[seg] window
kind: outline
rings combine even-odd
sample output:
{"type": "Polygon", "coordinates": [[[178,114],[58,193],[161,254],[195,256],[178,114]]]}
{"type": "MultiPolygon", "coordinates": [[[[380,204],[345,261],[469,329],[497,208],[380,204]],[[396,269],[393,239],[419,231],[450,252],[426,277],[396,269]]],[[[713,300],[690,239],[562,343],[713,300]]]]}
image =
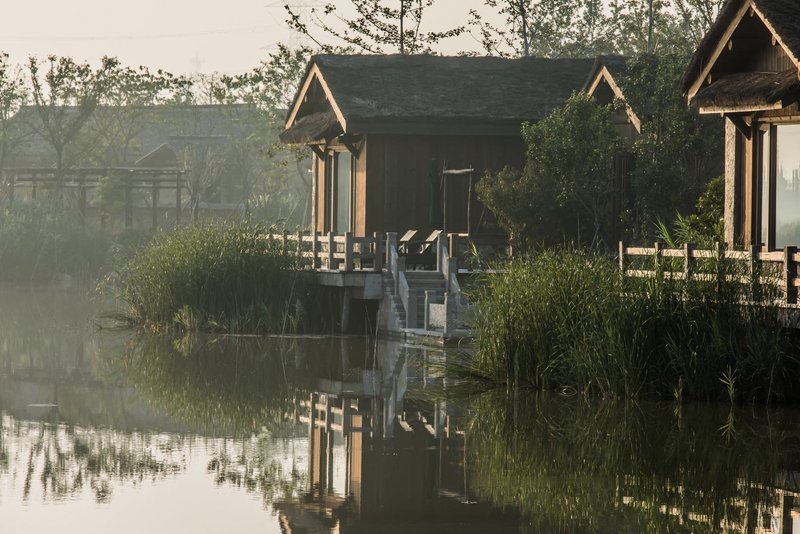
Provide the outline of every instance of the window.
{"type": "Polygon", "coordinates": [[[779,124],[770,126],[760,134],[759,153],[760,180],[758,186],[760,190],[760,240],[770,249],[781,249],[785,246],[800,246],[800,124],[779,124]]]}
{"type": "Polygon", "coordinates": [[[350,218],[351,208],[352,157],[350,153],[346,152],[334,152],[330,158],[333,161],[331,186],[332,190],[331,198],[333,204],[331,208],[331,212],[333,219],[331,222],[331,227],[335,233],[342,234],[351,230],[350,218]]]}

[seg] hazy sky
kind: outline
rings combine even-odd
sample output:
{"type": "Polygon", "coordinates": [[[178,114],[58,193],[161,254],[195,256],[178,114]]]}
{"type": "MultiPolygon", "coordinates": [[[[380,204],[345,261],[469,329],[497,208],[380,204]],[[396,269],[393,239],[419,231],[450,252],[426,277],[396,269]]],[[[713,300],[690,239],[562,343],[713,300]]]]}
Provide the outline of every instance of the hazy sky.
{"type": "MultiPolygon", "coordinates": [[[[0,50],[10,53],[13,62],[23,63],[30,54],[42,56],[55,53],[93,62],[103,55],[117,56],[126,64],[163,68],[177,74],[195,72],[242,72],[257,64],[260,59],[279,42],[298,43],[298,37],[286,28],[283,0],[139,0],[132,2],[119,2],[111,0],[0,0],[0,50]]],[[[430,14],[429,29],[440,30],[464,23],[469,9],[482,7],[484,0],[438,0],[430,14]]],[[[473,37],[463,37],[440,47],[443,53],[480,48],[473,37]]],[[[323,0],[289,0],[301,10],[307,10],[309,6],[324,4],[323,0]]],[[[337,4],[348,5],[349,0],[333,0],[337,4]]]]}

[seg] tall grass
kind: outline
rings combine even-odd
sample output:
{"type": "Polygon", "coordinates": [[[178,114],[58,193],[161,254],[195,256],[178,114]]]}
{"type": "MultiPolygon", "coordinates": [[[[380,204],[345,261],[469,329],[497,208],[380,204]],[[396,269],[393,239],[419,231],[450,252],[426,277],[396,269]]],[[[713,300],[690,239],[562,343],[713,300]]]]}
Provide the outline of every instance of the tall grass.
{"type": "Polygon", "coordinates": [[[503,266],[503,273],[484,277],[472,296],[476,305],[477,355],[470,363],[470,372],[489,382],[515,388],[574,391],[590,395],[623,398],[686,398],[712,400],[769,399],[798,398],[798,343],[783,327],[774,292],[763,286],[736,282],[737,266],[724,260],[706,260],[705,269],[712,279],[676,280],[662,272],[656,278],[647,280],[625,279],[610,258],[586,252],[564,250],[543,252],[532,257],[516,259],[503,266]]]}
{"type": "Polygon", "coordinates": [[[294,253],[283,251],[280,244],[267,239],[266,229],[256,225],[222,223],[181,228],[173,233],[159,235],[121,267],[112,283],[125,307],[124,316],[129,323],[184,330],[228,331],[239,333],[274,332],[295,332],[319,329],[320,312],[324,307],[312,273],[299,270],[298,259],[294,253]]]}

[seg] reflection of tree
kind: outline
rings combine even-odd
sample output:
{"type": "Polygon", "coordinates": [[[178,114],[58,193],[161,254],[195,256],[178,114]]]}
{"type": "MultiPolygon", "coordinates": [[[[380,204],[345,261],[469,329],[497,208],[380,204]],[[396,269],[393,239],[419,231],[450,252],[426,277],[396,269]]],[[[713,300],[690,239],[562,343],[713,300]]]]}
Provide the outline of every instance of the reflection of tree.
{"type": "Polygon", "coordinates": [[[276,439],[269,435],[263,435],[247,440],[226,440],[215,450],[207,467],[209,473],[213,474],[217,485],[229,484],[260,495],[266,506],[280,499],[286,500],[299,496],[305,488],[306,473],[297,465],[295,452],[293,448],[294,441],[276,439]],[[286,462],[279,461],[286,457],[290,459],[286,462]]]}
{"type": "Polygon", "coordinates": [[[491,395],[478,399],[467,435],[467,446],[478,492],[498,504],[518,507],[530,521],[533,530],[552,531],[566,530],[651,531],[715,531],[725,528],[743,529],[758,515],[768,515],[777,502],[776,476],[796,467],[800,445],[800,434],[781,431],[773,416],[771,427],[750,414],[700,406],[675,410],[672,405],[588,405],[577,402],[543,398],[529,403],[511,403],[491,395]]]}
{"type": "Polygon", "coordinates": [[[220,338],[190,337],[180,339],[159,335],[137,335],[131,339],[124,355],[114,355],[104,359],[109,377],[114,375],[134,388],[159,408],[203,434],[224,435],[249,435],[273,424],[288,420],[294,409],[296,395],[307,391],[306,380],[293,353],[283,340],[266,340],[262,338],[224,337],[220,338]]]}
{"type": "MultiPolygon", "coordinates": [[[[125,434],[106,429],[84,429],[63,425],[57,426],[39,423],[24,423],[5,417],[2,422],[2,440],[8,440],[11,449],[15,451],[17,472],[11,473],[12,479],[23,480],[23,499],[27,501],[33,495],[41,495],[44,500],[60,500],[80,493],[86,488],[90,488],[98,502],[109,502],[113,484],[128,483],[136,485],[146,481],[154,481],[182,471],[185,467],[181,452],[183,437],[142,434],[125,434]]],[[[6,470],[9,460],[6,456],[6,470]]]]}

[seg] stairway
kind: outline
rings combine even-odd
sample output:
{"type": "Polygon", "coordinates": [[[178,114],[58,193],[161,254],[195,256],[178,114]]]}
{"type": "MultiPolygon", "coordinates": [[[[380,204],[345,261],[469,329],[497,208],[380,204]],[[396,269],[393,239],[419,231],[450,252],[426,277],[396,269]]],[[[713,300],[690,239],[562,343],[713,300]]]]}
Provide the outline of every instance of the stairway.
{"type": "Polygon", "coordinates": [[[435,291],[437,296],[443,301],[446,285],[444,277],[439,271],[406,271],[405,275],[409,285],[409,290],[415,297],[416,306],[414,312],[415,321],[407,321],[410,314],[406,309],[406,323],[415,328],[424,328],[425,304],[425,297],[426,291],[435,291]]]}
{"type": "Polygon", "coordinates": [[[394,290],[394,281],[392,275],[387,270],[383,274],[383,286],[384,294],[390,298],[393,314],[397,318],[398,326],[403,329],[406,328],[406,314],[401,300],[398,294],[394,290]]]}

